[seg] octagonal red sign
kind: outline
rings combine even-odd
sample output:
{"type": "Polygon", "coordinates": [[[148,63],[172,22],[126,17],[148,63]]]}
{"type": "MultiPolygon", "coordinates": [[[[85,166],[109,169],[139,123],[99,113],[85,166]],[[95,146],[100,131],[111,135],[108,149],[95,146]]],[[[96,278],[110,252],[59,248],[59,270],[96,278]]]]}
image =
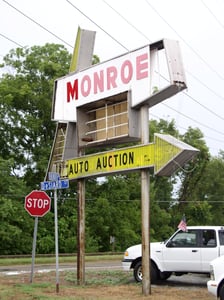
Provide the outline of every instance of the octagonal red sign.
{"type": "Polygon", "coordinates": [[[33,190],[32,192],[28,194],[25,198],[25,202],[24,207],[27,212],[32,216],[37,217],[41,217],[43,216],[50,210],[51,206],[51,198],[43,191],[33,190]]]}

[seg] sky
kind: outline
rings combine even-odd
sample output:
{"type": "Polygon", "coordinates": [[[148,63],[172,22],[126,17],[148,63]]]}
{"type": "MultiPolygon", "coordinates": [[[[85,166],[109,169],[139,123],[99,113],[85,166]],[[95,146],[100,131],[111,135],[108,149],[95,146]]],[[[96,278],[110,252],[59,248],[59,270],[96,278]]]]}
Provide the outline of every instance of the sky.
{"type": "Polygon", "coordinates": [[[0,62],[11,49],[19,47],[31,47],[35,45],[43,46],[47,43],[63,44],[72,54],[78,28],[96,31],[94,53],[100,58],[101,62],[111,59],[128,52],[165,38],[179,41],[186,75],[187,89],[149,109],[149,117],[157,120],[162,119],[169,121],[174,119],[177,128],[181,134],[185,133],[189,126],[193,128],[199,128],[202,132],[211,154],[216,157],[220,150],[224,150],[224,22],[223,18],[224,8],[224,0],[218,0],[103,0],[59,0],[55,1],[45,0],[0,0],[0,62]]]}

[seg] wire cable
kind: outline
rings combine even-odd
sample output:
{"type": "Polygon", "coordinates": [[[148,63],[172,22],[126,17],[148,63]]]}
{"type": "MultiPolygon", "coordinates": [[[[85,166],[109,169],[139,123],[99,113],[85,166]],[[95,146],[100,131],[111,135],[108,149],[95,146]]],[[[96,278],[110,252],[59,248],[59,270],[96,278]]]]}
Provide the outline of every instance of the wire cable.
{"type": "MultiPolygon", "coordinates": [[[[220,143],[224,143],[224,140],[217,139],[213,137],[205,135],[203,136],[206,138],[220,143]]],[[[150,113],[150,117],[151,116],[154,118],[159,119],[157,120],[163,119],[157,115],[153,113],[150,113]]],[[[188,129],[185,127],[178,125],[176,127],[181,129],[185,131],[186,133],[188,129]]],[[[186,118],[184,114],[183,116],[186,118]]],[[[193,121],[197,122],[196,120],[193,121]]]]}
{"type": "Polygon", "coordinates": [[[205,3],[203,0],[201,0],[202,3],[213,17],[216,21],[222,28],[223,29],[224,29],[224,25],[217,17],[212,11],[205,3]]]}
{"type": "Polygon", "coordinates": [[[150,4],[148,0],[145,0],[146,2],[155,13],[171,28],[180,39],[184,42],[186,46],[188,46],[191,50],[206,66],[222,80],[224,80],[224,77],[220,74],[209,64],[207,62],[190,44],[184,39],[183,38],[167,21],[154,7],[152,4],[150,4]]]}
{"type": "Polygon", "coordinates": [[[22,48],[24,48],[24,46],[23,46],[17,42],[8,37],[1,33],[0,32],[0,36],[1,36],[9,41],[22,48]]]}
{"type": "Polygon", "coordinates": [[[151,43],[152,41],[141,31],[129,21],[121,14],[114,8],[108,3],[106,2],[108,1],[102,0],[104,3],[118,15],[128,24],[133,28],[149,42],[151,43]]]}
{"type": "Polygon", "coordinates": [[[204,127],[217,133],[221,135],[224,135],[224,132],[219,131],[213,128],[198,121],[186,115],[181,112],[180,112],[175,109],[164,103],[161,104],[168,108],[187,118],[196,123],[204,127]]]}
{"type": "MultiPolygon", "coordinates": [[[[101,0],[112,10],[121,18],[130,26],[135,30],[143,37],[149,42],[151,43],[152,41],[140,30],[135,26],[120,13],[106,1],[105,0],[101,0]]],[[[203,86],[211,92],[216,96],[222,100],[224,101],[224,97],[222,96],[212,89],[206,84],[201,81],[197,76],[193,75],[190,71],[186,70],[186,72],[190,75],[203,86]]]]}
{"type": "Polygon", "coordinates": [[[105,33],[107,35],[118,44],[127,51],[129,51],[129,49],[127,48],[120,42],[116,39],[110,34],[106,31],[99,25],[95,22],[89,17],[84,13],[76,6],[68,0],[66,0],[69,4],[84,16],[92,23],[105,33]]]}
{"type": "Polygon", "coordinates": [[[65,44],[73,49],[73,46],[68,43],[64,40],[42,25],[27,15],[17,8],[7,1],[5,0],[1,0],[4,2],[12,8],[28,19],[47,32],[52,35],[59,40],[65,44]]]}

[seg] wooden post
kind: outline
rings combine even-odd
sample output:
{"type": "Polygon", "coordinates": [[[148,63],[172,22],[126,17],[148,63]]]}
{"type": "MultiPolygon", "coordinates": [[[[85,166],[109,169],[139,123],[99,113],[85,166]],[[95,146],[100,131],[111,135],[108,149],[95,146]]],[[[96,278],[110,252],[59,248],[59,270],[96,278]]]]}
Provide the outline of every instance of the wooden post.
{"type": "MultiPolygon", "coordinates": [[[[149,173],[149,169],[141,169],[141,200],[142,230],[142,272],[143,276],[142,283],[142,293],[146,296],[151,294],[150,266],[150,226],[149,219],[150,211],[149,186],[150,182],[149,173]]],[[[149,109],[147,105],[141,106],[141,140],[142,144],[147,144],[149,141],[149,109]]]]}

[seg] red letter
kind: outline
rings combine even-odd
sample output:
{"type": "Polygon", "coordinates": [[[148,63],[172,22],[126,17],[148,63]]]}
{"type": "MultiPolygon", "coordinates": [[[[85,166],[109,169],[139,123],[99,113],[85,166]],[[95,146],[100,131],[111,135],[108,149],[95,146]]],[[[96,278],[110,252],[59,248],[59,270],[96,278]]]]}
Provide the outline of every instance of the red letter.
{"type": "Polygon", "coordinates": [[[104,91],[104,74],[102,69],[99,73],[99,74],[96,72],[94,72],[94,94],[97,94],[98,89],[99,91],[102,92],[104,91]]]}
{"type": "Polygon", "coordinates": [[[81,94],[84,96],[82,97],[87,97],[89,95],[91,87],[91,81],[89,76],[87,75],[85,75],[82,80],[81,83],[80,90],[81,88],[81,94]],[[86,83],[86,90],[85,87],[85,81],[86,83]]]}
{"type": "Polygon", "coordinates": [[[139,80],[144,79],[142,78],[147,78],[149,76],[148,71],[149,66],[148,65],[148,53],[146,53],[141,55],[137,57],[136,58],[136,79],[139,80]]]}
{"type": "Polygon", "coordinates": [[[127,60],[122,64],[121,69],[121,81],[125,84],[129,83],[132,78],[133,74],[133,68],[131,62],[128,60],[127,60]],[[128,74],[125,74],[125,70],[127,67],[127,71],[126,73],[128,74]]]}
{"type": "Polygon", "coordinates": [[[73,100],[75,94],[75,100],[79,99],[78,98],[78,79],[76,79],[75,78],[74,83],[72,87],[71,82],[67,82],[67,102],[70,102],[70,95],[73,100]]]}
{"type": "Polygon", "coordinates": [[[117,69],[114,67],[108,67],[107,70],[107,88],[108,90],[112,88],[116,88],[117,86],[116,82],[117,74],[117,69]]]}

